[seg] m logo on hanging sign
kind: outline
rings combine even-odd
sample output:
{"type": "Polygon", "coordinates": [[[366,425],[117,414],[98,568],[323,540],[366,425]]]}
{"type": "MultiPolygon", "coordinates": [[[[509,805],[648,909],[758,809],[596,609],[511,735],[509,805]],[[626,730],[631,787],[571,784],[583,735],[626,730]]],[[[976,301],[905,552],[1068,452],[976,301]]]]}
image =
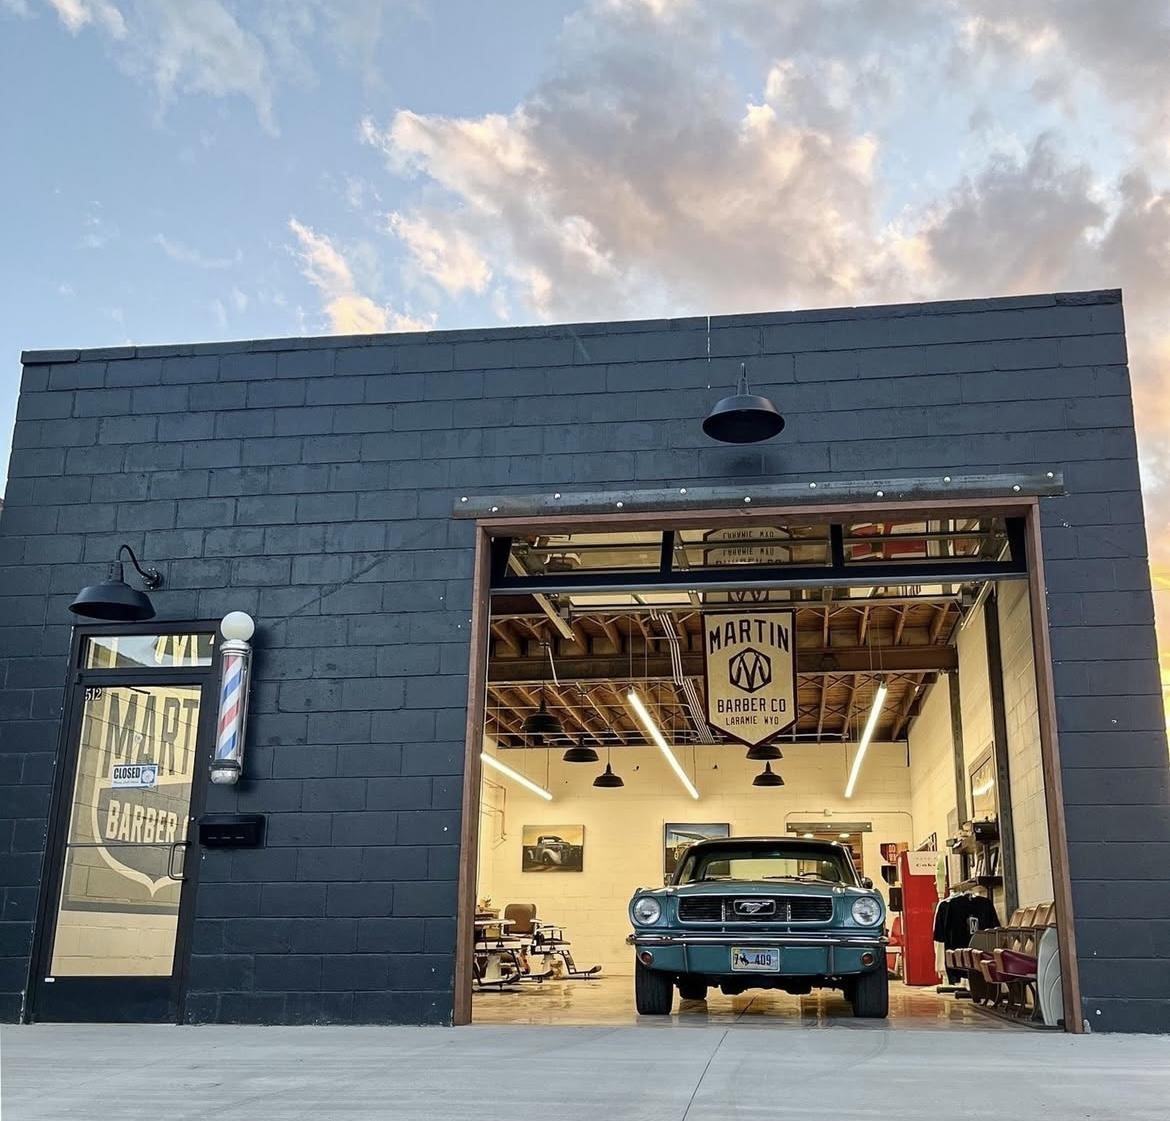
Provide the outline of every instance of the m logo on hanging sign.
{"type": "Polygon", "coordinates": [[[706,676],[707,721],[711,726],[748,745],[761,744],[791,726],[796,721],[795,616],[793,611],[779,612],[704,614],[703,633],[706,676]]]}

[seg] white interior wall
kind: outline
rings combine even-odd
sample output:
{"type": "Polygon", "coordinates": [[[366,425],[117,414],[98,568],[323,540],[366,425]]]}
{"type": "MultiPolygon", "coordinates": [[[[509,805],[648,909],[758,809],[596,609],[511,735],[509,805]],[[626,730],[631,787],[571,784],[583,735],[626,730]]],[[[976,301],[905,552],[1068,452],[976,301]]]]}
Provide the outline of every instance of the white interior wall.
{"type": "MultiPolygon", "coordinates": [[[[1000,632],[1019,903],[1024,906],[1053,899],[1053,890],[1041,756],[1028,587],[1024,581],[1004,581],[998,587],[1000,632]]],[[[953,754],[947,680],[941,676],[929,689],[923,708],[910,730],[911,808],[915,825],[915,845],[936,831],[941,844],[947,835],[947,816],[954,808],[953,754]]],[[[970,769],[992,747],[993,737],[984,610],[981,606],[957,637],[963,730],[964,766],[968,807],[970,813],[970,769]]]]}
{"type": "Polygon", "coordinates": [[[948,681],[944,675],[928,688],[921,711],[911,726],[909,734],[911,809],[914,825],[914,836],[911,841],[912,847],[919,847],[934,833],[941,850],[948,835],[948,816],[955,808],[954,758],[948,681]]]}
{"type": "Polygon", "coordinates": [[[1022,906],[1052,900],[1054,896],[1042,764],[1030,610],[1027,585],[1021,581],[1000,584],[999,607],[1004,686],[1004,701],[1007,729],[1019,902],[1022,906]]]}
{"type": "MultiPolygon", "coordinates": [[[[987,665],[987,646],[982,605],[969,619],[969,624],[958,632],[956,643],[958,656],[964,751],[964,773],[969,776],[972,765],[993,745],[993,726],[987,665]]],[[[968,780],[968,812],[970,812],[970,797],[968,780]]],[[[944,680],[940,687],[948,688],[944,680]]]]}
{"type": "MultiPolygon", "coordinates": [[[[602,964],[607,973],[630,973],[632,961],[624,940],[630,929],[626,908],[635,887],[660,885],[663,880],[663,827],[666,822],[729,822],[733,836],[784,834],[787,820],[873,821],[874,829],[863,837],[864,872],[880,887],[881,842],[910,842],[915,831],[909,814],[910,778],[905,745],[871,744],[853,799],[846,800],[843,793],[853,746],[825,744],[784,746],[784,759],[772,766],[786,781],[784,788],[754,788],[750,781],[763,765],[745,760],[743,747],[706,747],[694,749],[700,801],[690,799],[656,748],[624,748],[613,752],[613,767],[627,783],[622,790],[598,790],[591,783],[605,765],[563,764],[560,751],[499,751],[503,761],[554,792],[554,801],[547,802],[491,771],[481,821],[479,900],[488,895],[499,910],[513,902],[535,902],[540,918],[565,924],[579,964],[602,964]],[[521,872],[521,836],[523,825],[583,825],[586,833],[583,872],[521,872]]],[[[692,750],[679,749],[689,771],[692,750]]]]}

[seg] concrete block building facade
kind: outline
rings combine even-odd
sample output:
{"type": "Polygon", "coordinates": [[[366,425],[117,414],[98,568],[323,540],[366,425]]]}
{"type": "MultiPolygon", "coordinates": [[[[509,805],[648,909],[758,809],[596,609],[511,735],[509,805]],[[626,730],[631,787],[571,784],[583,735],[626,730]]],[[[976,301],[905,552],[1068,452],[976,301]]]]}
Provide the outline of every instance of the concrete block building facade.
{"type": "Polygon", "coordinates": [[[54,913],[47,857],[69,826],[62,775],[68,695],[79,682],[68,605],[81,586],[95,583],[124,543],[163,575],[156,622],[213,631],[227,611],[245,611],[257,620],[244,782],[208,787],[202,763],[195,772],[202,812],[260,812],[267,821],[263,847],[187,850],[190,911],[180,945],[178,1017],[187,1022],[451,1023],[454,1003],[475,548],[475,521],[453,516],[462,500],[784,485],[841,484],[923,479],[941,496],[949,479],[1054,473],[1062,487],[1037,498],[1063,827],[1081,1016],[1094,1030],[1170,1031],[1170,785],[1120,293],[1109,291],[931,304],[622,323],[26,353],[0,541],[0,1017],[34,1019],[45,996],[43,937],[54,913]],[[741,366],[788,419],[782,437],[761,446],[719,446],[703,436],[699,421],[734,385],[741,366]]]}

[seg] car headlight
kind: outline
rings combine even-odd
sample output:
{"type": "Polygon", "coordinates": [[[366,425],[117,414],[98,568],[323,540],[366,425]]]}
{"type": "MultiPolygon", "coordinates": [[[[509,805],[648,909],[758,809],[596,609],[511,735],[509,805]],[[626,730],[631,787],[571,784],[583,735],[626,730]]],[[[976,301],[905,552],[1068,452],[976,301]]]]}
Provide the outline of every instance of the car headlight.
{"type": "Polygon", "coordinates": [[[631,909],[634,920],[639,924],[650,925],[658,921],[662,912],[661,904],[654,897],[645,896],[634,901],[631,909]]]}
{"type": "Polygon", "coordinates": [[[858,898],[852,903],[852,915],[855,922],[864,926],[871,926],[881,921],[883,909],[879,901],[873,897],[866,896],[858,898]]]}

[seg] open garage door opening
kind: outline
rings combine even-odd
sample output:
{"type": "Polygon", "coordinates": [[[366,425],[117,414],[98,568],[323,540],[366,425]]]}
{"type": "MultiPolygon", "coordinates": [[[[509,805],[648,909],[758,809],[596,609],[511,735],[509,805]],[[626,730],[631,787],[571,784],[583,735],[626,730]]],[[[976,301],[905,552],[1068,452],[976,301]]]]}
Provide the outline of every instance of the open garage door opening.
{"type": "Polygon", "coordinates": [[[473,913],[463,915],[472,1021],[492,1023],[646,1023],[756,1018],[779,1025],[861,1019],[897,1026],[974,1028],[1060,1027],[1064,1020],[1058,880],[1053,875],[1049,789],[1032,618],[1036,573],[1029,573],[1026,512],[892,511],[708,521],[665,529],[640,523],[524,529],[492,537],[478,749],[481,772],[470,810],[478,824],[473,913]]]}

